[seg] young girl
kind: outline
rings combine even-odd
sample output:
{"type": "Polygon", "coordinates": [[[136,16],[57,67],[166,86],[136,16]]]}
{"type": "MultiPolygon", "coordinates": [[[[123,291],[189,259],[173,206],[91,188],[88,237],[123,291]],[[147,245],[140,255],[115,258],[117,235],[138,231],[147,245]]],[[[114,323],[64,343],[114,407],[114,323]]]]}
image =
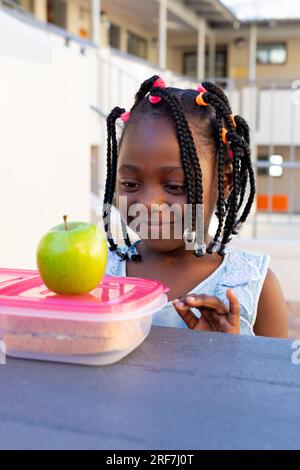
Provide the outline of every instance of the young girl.
{"type": "Polygon", "coordinates": [[[287,337],[287,311],[281,287],[275,275],[268,267],[270,256],[228,246],[232,236],[236,235],[249,214],[255,195],[255,179],[251,162],[249,128],[242,116],[233,116],[227,97],[220,88],[210,82],[204,82],[195,90],[185,90],[166,87],[164,82],[159,76],[154,76],[143,82],[136,95],[134,104],[129,113],[116,106],[107,118],[108,141],[107,156],[107,174],[104,201],[104,221],[110,249],[106,274],[117,276],[143,277],[160,281],[169,287],[167,305],[154,316],[154,325],[191,328],[195,330],[216,331],[235,334],[259,335],[279,337],[287,337]],[[153,222],[151,215],[145,223],[146,234],[134,243],[130,241],[125,223],[134,220],[129,209],[134,205],[142,205],[149,215],[157,205],[168,207],[175,205],[182,209],[181,214],[186,214],[185,207],[193,207],[187,228],[183,230],[180,238],[174,236],[176,216],[169,220],[170,236],[166,238],[162,236],[165,221],[160,217],[153,222]],[[120,196],[127,196],[127,213],[120,211],[124,242],[119,247],[112,237],[110,227],[110,207],[115,197],[118,208],[120,196]],[[218,227],[213,239],[209,240],[208,229],[214,211],[218,219],[218,227]],[[116,121],[120,118],[125,123],[119,145],[116,136],[116,121]],[[203,208],[202,236],[197,225],[196,206],[203,208]],[[250,185],[249,197],[242,209],[248,181],[250,185]],[[193,250],[186,248],[192,245],[193,250]]]}

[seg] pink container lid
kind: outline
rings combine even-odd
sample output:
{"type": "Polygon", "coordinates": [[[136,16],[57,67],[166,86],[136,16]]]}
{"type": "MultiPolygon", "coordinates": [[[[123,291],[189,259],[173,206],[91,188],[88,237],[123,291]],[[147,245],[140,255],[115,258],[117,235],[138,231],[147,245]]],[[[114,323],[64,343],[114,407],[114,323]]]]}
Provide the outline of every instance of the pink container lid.
{"type": "Polygon", "coordinates": [[[93,314],[101,314],[133,312],[145,306],[149,303],[157,299],[163,294],[169,291],[169,288],[157,281],[137,278],[109,276],[105,275],[98,287],[86,294],[82,295],[59,295],[49,290],[44,284],[37,270],[29,270],[0,268],[0,315],[1,313],[1,306],[16,308],[23,310],[30,311],[34,310],[39,311],[52,310],[66,312],[93,314]]]}

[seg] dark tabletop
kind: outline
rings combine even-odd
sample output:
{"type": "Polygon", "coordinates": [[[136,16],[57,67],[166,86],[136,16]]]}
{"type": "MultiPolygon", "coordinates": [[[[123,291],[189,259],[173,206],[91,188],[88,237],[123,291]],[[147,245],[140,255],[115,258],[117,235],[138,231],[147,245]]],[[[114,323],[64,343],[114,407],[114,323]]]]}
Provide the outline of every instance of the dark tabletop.
{"type": "Polygon", "coordinates": [[[139,348],[118,363],[102,367],[77,366],[7,358],[7,364],[0,367],[0,449],[46,449],[50,448],[83,449],[184,449],[188,450],[217,448],[224,449],[274,449],[278,448],[293,449],[300,448],[300,365],[292,365],[292,342],[287,340],[225,335],[220,333],[202,333],[181,329],[153,327],[149,336],[139,348]]]}

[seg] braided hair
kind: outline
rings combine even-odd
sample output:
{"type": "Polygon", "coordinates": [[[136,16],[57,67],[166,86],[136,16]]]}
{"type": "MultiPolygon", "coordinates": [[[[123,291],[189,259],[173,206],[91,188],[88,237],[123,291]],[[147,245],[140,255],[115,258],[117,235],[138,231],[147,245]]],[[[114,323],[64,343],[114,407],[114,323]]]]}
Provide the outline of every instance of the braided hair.
{"type": "Polygon", "coordinates": [[[210,82],[203,82],[200,86],[201,101],[197,101],[198,91],[189,89],[185,90],[165,86],[163,80],[156,74],[143,82],[135,96],[135,101],[129,113],[125,113],[124,109],[117,107],[113,109],[107,118],[107,170],[103,209],[104,227],[106,232],[110,250],[118,253],[134,261],[141,261],[141,256],[131,242],[124,221],[121,217],[122,232],[125,243],[129,249],[126,255],[119,251],[110,230],[111,207],[114,195],[116,179],[118,152],[128,125],[130,125],[143,114],[162,115],[171,118],[176,126],[176,135],[178,140],[182,165],[184,172],[188,206],[193,208],[188,221],[187,238],[194,242],[193,234],[197,234],[196,206],[203,204],[202,174],[198,155],[189,123],[193,122],[202,139],[208,145],[213,145],[217,157],[218,195],[215,214],[218,220],[218,225],[215,235],[208,245],[197,244],[197,235],[194,251],[195,256],[202,256],[206,253],[216,252],[223,257],[227,251],[226,245],[231,241],[233,235],[237,235],[250,212],[255,196],[255,176],[251,161],[250,142],[250,132],[246,121],[240,116],[233,116],[228,99],[221,88],[210,82]],[[229,197],[225,201],[224,192],[223,172],[225,164],[231,159],[233,167],[233,188],[229,197]],[[116,120],[125,115],[124,128],[118,145],[116,134],[116,120]],[[245,197],[248,180],[250,185],[250,193],[242,213],[239,218],[238,214],[245,197]]]}

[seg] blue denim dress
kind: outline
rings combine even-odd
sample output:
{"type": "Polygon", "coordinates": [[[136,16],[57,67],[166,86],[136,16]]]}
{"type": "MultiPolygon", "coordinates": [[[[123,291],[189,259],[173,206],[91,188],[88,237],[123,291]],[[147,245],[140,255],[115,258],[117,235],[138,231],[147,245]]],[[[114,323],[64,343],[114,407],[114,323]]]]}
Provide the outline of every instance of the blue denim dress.
{"type": "MultiPolygon", "coordinates": [[[[244,250],[228,245],[228,252],[224,257],[222,262],[212,274],[197,285],[187,294],[193,293],[198,294],[204,293],[210,296],[216,296],[226,304],[229,304],[226,294],[228,287],[233,289],[240,303],[241,322],[240,327],[241,334],[246,335],[254,335],[253,328],[256,319],[258,303],[261,291],[267,272],[270,259],[270,255],[244,250]]],[[[182,328],[188,328],[175,309],[170,300],[164,307],[153,316],[153,324],[157,326],[162,326],[182,328]]],[[[119,276],[126,277],[126,260],[122,260],[116,252],[109,251],[108,261],[106,269],[106,274],[114,276],[119,276]]],[[[119,249],[124,253],[128,249],[125,245],[119,245],[119,249]]],[[[199,317],[201,314],[196,308],[191,310],[199,317]]]]}

